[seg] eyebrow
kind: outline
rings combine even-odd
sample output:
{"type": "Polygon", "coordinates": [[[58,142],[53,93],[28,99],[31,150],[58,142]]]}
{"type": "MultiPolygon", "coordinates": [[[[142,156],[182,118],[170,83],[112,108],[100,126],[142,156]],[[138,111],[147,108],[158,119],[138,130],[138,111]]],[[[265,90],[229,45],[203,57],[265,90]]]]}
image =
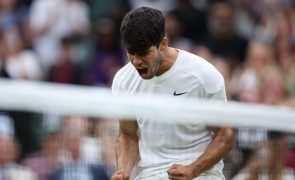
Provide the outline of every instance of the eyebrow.
{"type": "Polygon", "coordinates": [[[139,56],[143,56],[147,55],[150,51],[150,49],[147,50],[141,53],[138,53],[139,56]]]}
{"type": "Polygon", "coordinates": [[[148,49],[145,51],[134,53],[127,52],[129,53],[127,54],[133,55],[144,56],[148,54],[148,53],[152,50],[148,49]]]}

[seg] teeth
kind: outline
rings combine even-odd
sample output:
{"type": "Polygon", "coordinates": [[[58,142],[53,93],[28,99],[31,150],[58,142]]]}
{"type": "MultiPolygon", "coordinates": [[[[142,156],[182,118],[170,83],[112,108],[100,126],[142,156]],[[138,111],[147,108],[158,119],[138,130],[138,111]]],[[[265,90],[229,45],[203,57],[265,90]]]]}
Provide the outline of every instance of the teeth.
{"type": "Polygon", "coordinates": [[[138,67],[136,68],[140,70],[146,68],[144,67],[138,67]]]}

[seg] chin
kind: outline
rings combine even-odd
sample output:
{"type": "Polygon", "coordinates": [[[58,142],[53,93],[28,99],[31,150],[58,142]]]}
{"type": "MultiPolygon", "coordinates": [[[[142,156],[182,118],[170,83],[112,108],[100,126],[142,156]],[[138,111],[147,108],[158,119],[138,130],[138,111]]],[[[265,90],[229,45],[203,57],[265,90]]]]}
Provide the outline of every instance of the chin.
{"type": "Polygon", "coordinates": [[[140,75],[141,78],[147,80],[152,79],[154,77],[152,76],[144,76],[140,75]]]}
{"type": "Polygon", "coordinates": [[[148,74],[139,74],[142,79],[148,80],[153,78],[155,76],[148,74]]]}

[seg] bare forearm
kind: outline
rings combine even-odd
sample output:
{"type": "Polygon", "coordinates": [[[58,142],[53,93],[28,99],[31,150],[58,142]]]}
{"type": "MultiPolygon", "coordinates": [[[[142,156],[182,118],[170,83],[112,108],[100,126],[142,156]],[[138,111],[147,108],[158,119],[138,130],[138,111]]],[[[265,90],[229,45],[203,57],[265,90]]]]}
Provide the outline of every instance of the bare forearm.
{"type": "Polygon", "coordinates": [[[139,152],[138,151],[138,137],[135,135],[123,134],[125,133],[120,133],[119,137],[118,138],[116,150],[117,166],[118,169],[124,169],[128,171],[130,173],[134,165],[138,159],[139,152]]]}
{"type": "Polygon", "coordinates": [[[194,176],[196,177],[200,175],[202,173],[208,170],[214,166],[217,163],[232,149],[234,142],[234,133],[232,129],[228,128],[222,128],[217,131],[214,135],[213,141],[209,144],[206,151],[194,162],[190,165],[192,167],[194,176]]]}

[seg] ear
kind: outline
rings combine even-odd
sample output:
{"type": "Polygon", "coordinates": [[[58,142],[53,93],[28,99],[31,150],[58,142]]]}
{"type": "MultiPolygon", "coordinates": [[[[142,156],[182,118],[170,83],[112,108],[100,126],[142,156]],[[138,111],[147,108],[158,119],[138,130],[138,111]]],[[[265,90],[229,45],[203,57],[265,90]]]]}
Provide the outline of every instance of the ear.
{"type": "Polygon", "coordinates": [[[161,41],[159,45],[159,49],[162,50],[166,49],[168,46],[168,41],[167,37],[164,37],[161,41]]]}

